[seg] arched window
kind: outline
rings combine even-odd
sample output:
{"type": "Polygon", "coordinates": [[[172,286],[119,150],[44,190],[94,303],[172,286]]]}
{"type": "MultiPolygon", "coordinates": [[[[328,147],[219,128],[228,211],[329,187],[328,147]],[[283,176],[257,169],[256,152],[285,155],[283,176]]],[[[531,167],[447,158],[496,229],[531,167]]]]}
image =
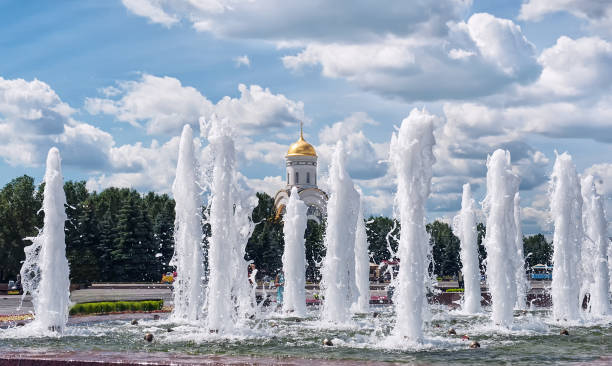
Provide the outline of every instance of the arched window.
{"type": "Polygon", "coordinates": [[[307,184],[310,184],[310,172],[307,172],[306,181],[307,184]]]}
{"type": "Polygon", "coordinates": [[[289,185],[290,184],[289,179],[290,179],[290,175],[291,174],[287,173],[287,184],[289,185]]]}
{"type": "Polygon", "coordinates": [[[294,184],[299,184],[299,173],[297,172],[295,172],[295,180],[294,184]]]}

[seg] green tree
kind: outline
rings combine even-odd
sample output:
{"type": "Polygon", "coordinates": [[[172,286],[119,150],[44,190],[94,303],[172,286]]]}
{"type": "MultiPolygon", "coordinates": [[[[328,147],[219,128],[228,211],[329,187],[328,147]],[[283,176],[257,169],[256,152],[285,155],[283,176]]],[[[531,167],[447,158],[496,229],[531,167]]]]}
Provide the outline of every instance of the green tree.
{"type": "Polygon", "coordinates": [[[326,252],[324,244],[325,224],[324,222],[318,223],[314,220],[308,220],[305,235],[305,245],[307,266],[306,271],[306,278],[310,281],[317,282],[320,280],[321,276],[319,268],[326,252]]]}
{"type": "Polygon", "coordinates": [[[477,241],[479,257],[479,266],[481,273],[485,273],[485,268],[484,261],[486,260],[487,256],[486,250],[484,244],[484,239],[486,235],[486,226],[482,223],[477,223],[477,241]]]}
{"type": "Polygon", "coordinates": [[[284,238],[282,230],[283,226],[282,220],[276,217],[273,198],[265,193],[257,193],[258,204],[254,209],[252,215],[252,219],[255,224],[254,230],[247,244],[245,258],[253,261],[258,269],[258,275],[274,275],[282,266],[282,255],[284,247],[284,238]]]}
{"type": "Polygon", "coordinates": [[[459,257],[460,243],[459,239],[454,235],[450,226],[443,222],[437,220],[432,223],[426,225],[426,229],[430,236],[430,245],[432,246],[433,268],[433,274],[440,276],[452,276],[457,274],[460,269],[460,261],[459,257]]]}
{"type": "Polygon", "coordinates": [[[118,273],[115,269],[115,264],[113,254],[113,249],[117,246],[116,242],[118,238],[115,220],[114,220],[110,211],[104,212],[100,222],[100,226],[99,241],[97,246],[99,273],[100,280],[106,282],[113,281],[111,282],[119,281],[118,273]]]}
{"type": "Polygon", "coordinates": [[[392,259],[388,248],[390,244],[392,252],[397,252],[399,233],[400,229],[399,224],[396,220],[383,216],[371,217],[366,221],[366,232],[368,240],[370,256],[374,262],[378,264],[383,260],[392,259]]]}
{"type": "Polygon", "coordinates": [[[531,267],[537,264],[542,264],[551,265],[552,256],[553,250],[552,242],[549,243],[546,239],[543,234],[537,234],[526,237],[523,237],[524,248],[524,252],[526,257],[526,261],[529,267],[531,267]]]}
{"type": "Polygon", "coordinates": [[[63,184],[67,202],[66,209],[67,220],[65,224],[66,255],[70,265],[70,275],[71,281],[81,283],[90,282],[97,279],[98,269],[97,256],[95,252],[95,247],[97,243],[99,233],[97,220],[95,213],[94,201],[90,200],[85,181],[68,181],[63,184]]]}
{"type": "Polygon", "coordinates": [[[97,217],[95,208],[94,199],[88,198],[80,206],[80,214],[77,218],[72,220],[77,222],[76,226],[73,230],[76,232],[70,242],[67,241],[67,255],[70,265],[70,276],[72,282],[81,283],[88,283],[100,280],[100,265],[99,260],[101,257],[99,251],[98,244],[100,240],[100,222],[97,217]]]}
{"type": "Polygon", "coordinates": [[[43,200],[35,195],[34,179],[26,175],[14,179],[6,185],[0,192],[0,254],[0,280],[5,281],[9,279],[14,279],[19,272],[21,264],[25,257],[24,251],[24,247],[31,244],[24,238],[36,236],[38,233],[37,227],[42,227],[42,213],[38,214],[43,200]]]}
{"type": "Polygon", "coordinates": [[[173,269],[170,265],[170,261],[174,253],[174,218],[175,220],[174,204],[173,200],[168,199],[164,202],[162,207],[155,217],[153,224],[153,234],[155,245],[157,252],[156,257],[160,264],[160,272],[154,274],[154,278],[160,278],[163,273],[170,271],[173,269]]]}

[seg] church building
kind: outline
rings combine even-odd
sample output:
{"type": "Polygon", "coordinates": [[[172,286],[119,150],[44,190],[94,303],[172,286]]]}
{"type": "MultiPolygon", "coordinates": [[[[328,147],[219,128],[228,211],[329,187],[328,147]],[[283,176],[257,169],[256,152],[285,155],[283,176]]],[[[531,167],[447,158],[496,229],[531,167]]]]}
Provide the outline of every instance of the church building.
{"type": "Polygon", "coordinates": [[[286,161],[286,186],[277,192],[274,199],[276,213],[276,217],[279,218],[284,214],[287,202],[293,187],[297,187],[300,199],[308,206],[308,218],[320,222],[326,213],[326,206],[328,198],[327,194],[317,187],[317,155],[313,146],[304,140],[302,130],[300,127],[300,136],[298,140],[290,146],[288,151],[285,157],[286,161]]]}

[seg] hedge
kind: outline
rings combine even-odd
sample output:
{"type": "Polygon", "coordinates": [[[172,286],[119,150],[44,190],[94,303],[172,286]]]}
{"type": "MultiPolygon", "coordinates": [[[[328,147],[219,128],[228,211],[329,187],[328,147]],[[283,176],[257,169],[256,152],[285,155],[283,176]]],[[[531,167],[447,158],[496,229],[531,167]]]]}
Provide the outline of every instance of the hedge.
{"type": "Polygon", "coordinates": [[[161,310],[163,306],[163,300],[147,300],[145,301],[126,301],[104,302],[80,303],[73,306],[70,310],[70,315],[81,314],[88,314],[105,313],[129,311],[150,311],[161,310]]]}
{"type": "Polygon", "coordinates": [[[454,288],[450,289],[447,289],[446,292],[464,292],[464,289],[462,288],[454,288]]]}

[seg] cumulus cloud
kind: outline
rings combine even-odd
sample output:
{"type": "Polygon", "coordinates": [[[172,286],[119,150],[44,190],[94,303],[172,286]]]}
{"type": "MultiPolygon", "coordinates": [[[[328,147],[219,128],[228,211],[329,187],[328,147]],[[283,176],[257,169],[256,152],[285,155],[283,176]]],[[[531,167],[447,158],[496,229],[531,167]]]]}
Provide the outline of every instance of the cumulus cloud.
{"type": "Polygon", "coordinates": [[[72,118],[75,110],[65,103],[49,85],[39,80],[27,81],[23,79],[5,79],[0,76],[0,157],[12,165],[40,166],[44,162],[48,149],[54,146],[59,147],[65,165],[76,166],[89,171],[101,169],[107,166],[108,158],[106,151],[115,144],[111,135],[91,125],[80,122],[72,118]]]}
{"type": "Polygon", "coordinates": [[[546,15],[559,12],[565,12],[582,19],[586,20],[593,29],[597,31],[602,31],[611,34],[612,24],[612,4],[608,1],[569,0],[527,0],[522,5],[520,10],[519,19],[530,21],[539,21],[546,15]]]}
{"type": "Polygon", "coordinates": [[[446,32],[446,23],[451,20],[460,19],[471,4],[471,0],[441,0],[434,3],[424,0],[420,0],[408,2],[397,0],[381,6],[374,6],[367,0],[341,0],[330,2],[322,0],[295,2],[287,2],[270,0],[250,1],[218,0],[123,0],[125,7],[135,14],[147,18],[152,22],[171,27],[178,18],[190,23],[196,30],[212,33],[219,37],[273,40],[326,40],[331,41],[369,39],[378,38],[388,34],[407,35],[416,33],[423,34],[442,34],[446,32]]]}
{"type": "Polygon", "coordinates": [[[193,87],[183,86],[178,79],[170,77],[159,77],[147,74],[143,74],[140,81],[126,81],[118,84],[121,94],[121,99],[95,98],[87,98],[85,102],[85,108],[91,115],[102,114],[114,115],[118,121],[126,122],[139,127],[144,122],[148,134],[174,134],[187,124],[197,127],[199,118],[204,115],[209,115],[213,109],[212,103],[193,87]]]}
{"type": "Polygon", "coordinates": [[[311,42],[297,54],[283,57],[284,66],[294,71],[313,66],[320,66],[322,75],[333,78],[343,78],[365,89],[388,95],[399,96],[411,100],[453,99],[489,95],[515,83],[529,83],[539,76],[541,68],[536,59],[535,48],[523,35],[519,26],[510,20],[498,18],[486,13],[478,13],[471,16],[467,22],[456,21],[448,23],[449,33],[443,37],[400,37],[393,35],[372,42],[342,43],[331,43],[311,42]]]}
{"type": "Polygon", "coordinates": [[[246,182],[251,189],[256,192],[263,192],[273,197],[279,189],[285,185],[285,182],[281,176],[267,176],[262,179],[255,178],[247,179],[246,182]]]}
{"type": "Polygon", "coordinates": [[[317,147],[317,152],[319,156],[319,170],[326,170],[331,161],[331,157],[335,148],[337,141],[342,140],[347,154],[347,169],[352,178],[357,179],[372,179],[384,175],[387,169],[387,165],[381,161],[386,159],[387,153],[386,143],[376,143],[370,140],[364,133],[362,128],[367,125],[371,125],[375,126],[379,124],[365,113],[358,112],[351,115],[343,120],[328,126],[324,126],[319,133],[319,141],[320,143],[317,147]]]}
{"type": "Polygon", "coordinates": [[[240,134],[250,135],[294,124],[305,119],[303,103],[291,100],[281,94],[273,94],[269,89],[254,85],[248,86],[241,84],[237,87],[240,93],[240,98],[223,97],[218,103],[214,104],[193,87],[183,85],[178,79],[166,76],[160,77],[144,73],[140,80],[120,82],[117,87],[121,92],[115,95],[116,99],[104,98],[86,98],[85,109],[93,115],[100,114],[113,115],[118,121],[130,123],[135,126],[145,126],[149,135],[178,135],[185,124],[189,124],[198,131],[200,117],[207,119],[214,113],[221,118],[228,118],[240,134]]]}
{"type": "Polygon", "coordinates": [[[173,180],[174,180],[180,137],[177,136],[162,144],[154,140],[149,146],[145,146],[141,143],[123,145],[112,149],[109,152],[112,167],[104,173],[90,178],[87,182],[87,189],[99,191],[109,187],[126,187],[144,191],[150,190],[163,193],[170,193],[173,180]]]}
{"type": "Polygon", "coordinates": [[[543,65],[542,74],[535,84],[521,90],[527,98],[550,99],[558,100],[565,97],[571,100],[576,98],[593,96],[602,91],[609,91],[612,84],[612,76],[609,71],[612,66],[612,44],[597,37],[585,37],[577,39],[561,36],[553,46],[543,51],[537,60],[543,65]]]}
{"type": "Polygon", "coordinates": [[[611,197],[612,199],[612,163],[601,163],[599,164],[595,164],[589,167],[585,170],[583,175],[593,175],[596,188],[599,194],[611,197]]]}

